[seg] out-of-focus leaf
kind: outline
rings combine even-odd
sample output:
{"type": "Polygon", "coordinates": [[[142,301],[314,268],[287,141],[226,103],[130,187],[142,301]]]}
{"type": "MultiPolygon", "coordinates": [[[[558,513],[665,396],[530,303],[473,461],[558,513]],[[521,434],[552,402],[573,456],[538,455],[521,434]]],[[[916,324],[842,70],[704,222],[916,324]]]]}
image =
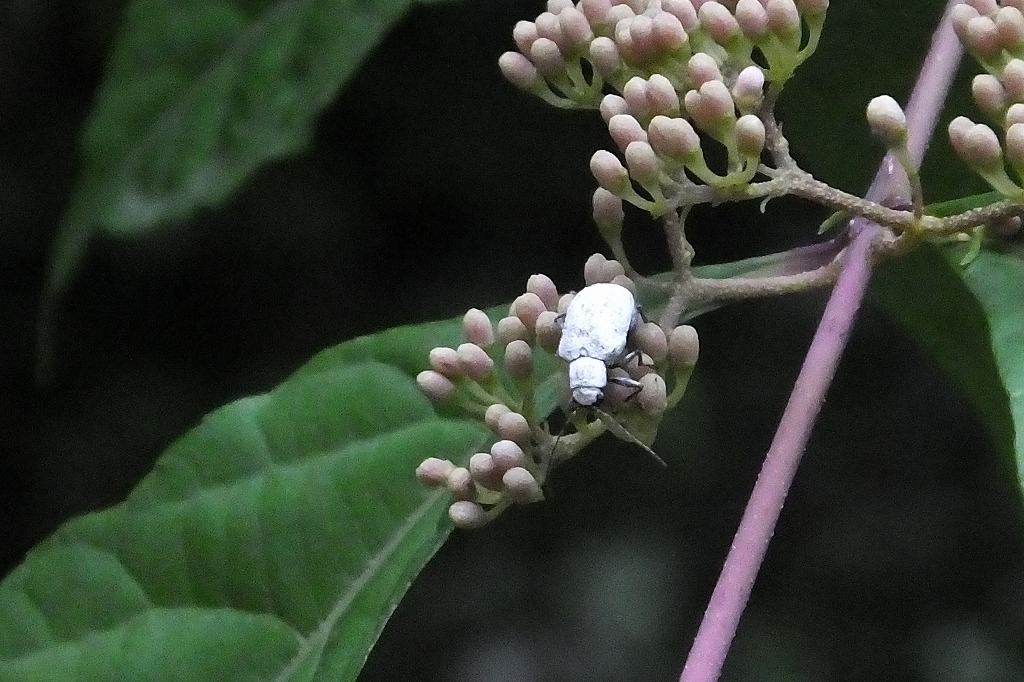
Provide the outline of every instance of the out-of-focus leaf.
{"type": "Polygon", "coordinates": [[[91,239],[97,232],[132,237],[222,203],[265,163],[300,152],[309,143],[317,115],[330,103],[369,51],[412,4],[414,0],[184,0],[134,0],[127,5],[103,81],[80,140],[82,165],[72,198],[55,239],[43,295],[39,345],[42,376],[46,374],[55,307],[79,269],[91,239]]]}

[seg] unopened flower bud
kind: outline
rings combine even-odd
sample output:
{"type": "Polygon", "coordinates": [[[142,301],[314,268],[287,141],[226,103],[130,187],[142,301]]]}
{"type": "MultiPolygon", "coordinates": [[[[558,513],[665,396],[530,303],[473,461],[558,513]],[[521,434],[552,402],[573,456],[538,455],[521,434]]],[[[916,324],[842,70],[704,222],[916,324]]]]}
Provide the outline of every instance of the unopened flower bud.
{"type": "Polygon", "coordinates": [[[742,35],[740,28],[735,17],[730,10],[718,2],[711,0],[700,5],[698,15],[702,27],[713,40],[720,45],[727,47],[732,44],[742,35]]]}
{"type": "Polygon", "coordinates": [[[680,20],[674,15],[666,11],[659,11],[652,17],[652,41],[656,50],[660,52],[673,53],[683,50],[688,46],[688,36],[680,20]]]}
{"type": "Polygon", "coordinates": [[[964,40],[968,48],[982,58],[995,56],[1002,49],[997,29],[993,20],[986,16],[979,16],[971,19],[967,22],[964,40]]]}
{"type": "Polygon", "coordinates": [[[475,483],[490,490],[500,490],[502,486],[501,483],[501,475],[498,471],[491,454],[486,452],[482,452],[473,454],[469,461],[469,471],[475,483]]]}
{"type": "Polygon", "coordinates": [[[655,116],[648,127],[648,139],[655,152],[662,157],[679,161],[684,161],[700,153],[700,138],[688,120],[680,118],[671,118],[664,116],[655,116]]]}
{"type": "Polygon", "coordinates": [[[624,266],[617,259],[607,259],[600,267],[600,271],[598,274],[599,279],[596,281],[603,282],[613,282],[614,279],[625,274],[624,266]]]}
{"type": "Polygon", "coordinates": [[[417,383],[421,391],[433,402],[439,404],[443,404],[452,398],[455,392],[455,386],[451,380],[445,376],[433,370],[427,370],[419,373],[416,378],[417,383]]]}
{"type": "Polygon", "coordinates": [[[518,21],[513,28],[513,38],[520,52],[524,55],[529,54],[532,43],[540,37],[534,22],[524,21],[518,21]]]}
{"type": "Polygon", "coordinates": [[[650,144],[643,141],[630,142],[625,151],[626,162],[631,176],[643,185],[657,185],[660,171],[660,166],[658,158],[650,144]]]}
{"type": "Polygon", "coordinates": [[[516,298],[512,307],[514,315],[520,319],[527,330],[531,334],[535,326],[537,318],[546,308],[545,304],[538,295],[531,292],[527,292],[516,298]]]}
{"type": "Polygon", "coordinates": [[[569,305],[574,297],[574,293],[570,292],[562,295],[559,300],[557,309],[557,313],[561,315],[565,314],[567,310],[569,305]]]}
{"type": "MultiPolygon", "coordinates": [[[[763,72],[758,66],[752,65],[743,69],[739,74],[732,88],[731,93],[737,109],[743,114],[749,114],[756,113],[760,108],[763,101],[763,88],[765,80],[763,72]]],[[[756,4],[758,0],[750,0],[756,4]]]]}
{"type": "Polygon", "coordinates": [[[749,158],[759,158],[764,148],[766,133],[764,125],[760,118],[752,114],[742,115],[737,121],[734,130],[737,148],[740,154],[749,158]]]}
{"type": "Polygon", "coordinates": [[[699,340],[695,328],[689,325],[681,325],[673,329],[668,340],[668,359],[676,367],[690,368],[696,364],[699,353],[699,340]]]}
{"type": "Polygon", "coordinates": [[[523,467],[526,463],[526,457],[525,453],[518,443],[508,439],[496,441],[491,447],[491,455],[497,471],[502,475],[507,471],[515,467],[523,467]]]}
{"type": "Polygon", "coordinates": [[[650,17],[642,14],[633,18],[629,23],[629,34],[634,51],[638,59],[646,59],[655,53],[656,49],[653,33],[653,23],[650,17]]]}
{"type": "Polygon", "coordinates": [[[1004,128],[1008,128],[1016,123],[1024,123],[1024,103],[1015,103],[1008,108],[1004,120],[1004,128]]]}
{"type": "Polygon", "coordinates": [[[601,234],[609,241],[615,241],[619,239],[624,219],[624,212],[622,199],[602,188],[598,188],[594,193],[592,201],[593,218],[601,234]]]}
{"type": "Polygon", "coordinates": [[[951,23],[955,33],[961,42],[966,45],[967,41],[967,26],[970,20],[980,15],[977,9],[965,3],[961,3],[953,6],[950,12],[951,23]]]}
{"type": "Polygon", "coordinates": [[[555,311],[544,311],[538,318],[535,333],[537,342],[540,347],[552,353],[556,352],[561,336],[561,327],[558,323],[557,319],[560,314],[555,311]]]}
{"type": "Polygon", "coordinates": [[[426,459],[417,467],[416,472],[417,479],[423,484],[429,487],[439,487],[446,486],[448,474],[456,467],[451,461],[431,457],[426,459]]]}
{"type": "Polygon", "coordinates": [[[429,353],[429,362],[432,369],[450,379],[457,379],[465,375],[459,361],[457,352],[455,349],[444,347],[435,347],[429,353]]]}
{"type": "Polygon", "coordinates": [[[667,407],[667,388],[664,380],[658,373],[650,373],[640,377],[641,389],[635,399],[639,408],[645,412],[655,414],[663,413],[667,407]]]}
{"type": "Polygon", "coordinates": [[[999,79],[990,74],[978,74],[972,81],[972,95],[980,110],[991,118],[996,119],[1001,117],[1007,105],[1007,95],[999,79]]]}
{"type": "Polygon", "coordinates": [[[563,34],[559,18],[550,12],[544,12],[536,17],[535,22],[539,38],[543,38],[549,40],[560,48],[568,43],[563,34]]]}
{"type": "Polygon", "coordinates": [[[487,515],[483,508],[477,503],[470,501],[458,501],[449,506],[449,517],[454,525],[458,528],[465,530],[471,530],[479,528],[486,524],[487,520],[487,515]]]}
{"type": "Polygon", "coordinates": [[[819,17],[825,14],[829,6],[829,0],[796,0],[797,6],[801,15],[805,17],[819,17]]]}
{"type": "Polygon", "coordinates": [[[515,340],[507,345],[504,358],[506,367],[513,378],[520,380],[529,377],[533,371],[533,356],[531,346],[526,342],[522,340],[515,340]]]}
{"type": "Polygon", "coordinates": [[[487,408],[485,412],[484,419],[485,424],[492,430],[490,431],[497,433],[499,420],[501,416],[512,411],[509,407],[502,403],[494,403],[487,408]]]}
{"type": "Polygon", "coordinates": [[[648,79],[646,91],[647,99],[647,109],[650,113],[671,116],[679,115],[680,103],[675,88],[669,79],[662,75],[655,73],[648,79]]]}
{"type": "Polygon", "coordinates": [[[463,326],[464,336],[467,341],[486,349],[490,347],[494,341],[494,330],[489,318],[484,312],[475,308],[473,308],[467,311],[463,319],[463,326]]]}
{"type": "Polygon", "coordinates": [[[580,3],[580,8],[591,25],[597,25],[605,22],[607,13],[609,12],[612,6],[611,0],[583,0],[580,3]]]}
{"type": "Polygon", "coordinates": [[[597,150],[591,158],[590,167],[591,171],[600,186],[610,192],[617,195],[623,195],[631,188],[629,174],[627,170],[616,156],[606,150],[597,150]]]}
{"type": "Polygon", "coordinates": [[[723,77],[717,61],[707,53],[699,52],[693,55],[688,62],[687,67],[687,76],[693,88],[698,88],[706,82],[714,80],[722,80],[723,77]]]}
{"type": "Polygon", "coordinates": [[[537,295],[541,300],[547,310],[551,311],[556,309],[559,296],[557,288],[553,281],[546,275],[539,273],[530,276],[527,282],[526,291],[537,295]]]}
{"type": "Polygon", "coordinates": [[[586,285],[590,285],[601,282],[606,282],[611,280],[600,279],[603,277],[604,267],[608,260],[602,253],[594,253],[586,261],[584,267],[584,277],[586,285]]]}
{"type": "Polygon", "coordinates": [[[540,73],[549,78],[557,77],[566,71],[566,63],[556,43],[549,38],[541,37],[534,41],[530,48],[529,57],[540,73]]]}
{"type": "Polygon", "coordinates": [[[799,45],[801,30],[801,20],[800,15],[793,0],[768,0],[765,7],[768,18],[768,29],[785,42],[794,47],[799,45]]]}
{"type": "Polygon", "coordinates": [[[589,23],[583,13],[571,5],[557,13],[560,26],[566,45],[573,47],[577,47],[587,43],[593,38],[594,34],[589,23]]]}
{"type": "Polygon", "coordinates": [[[606,78],[610,78],[622,68],[623,63],[619,48],[610,37],[600,36],[591,41],[589,48],[589,54],[590,60],[596,70],[606,78]]]}
{"type": "Polygon", "coordinates": [[[530,428],[526,419],[522,414],[510,411],[511,412],[501,415],[498,419],[498,430],[497,435],[503,439],[511,440],[521,445],[527,444],[530,439],[530,428]]]}
{"type": "Polygon", "coordinates": [[[506,79],[516,87],[522,90],[529,91],[539,82],[540,76],[536,67],[522,53],[509,51],[499,57],[499,66],[506,79]]]}
{"type": "Polygon", "coordinates": [[[964,127],[960,120],[970,120],[963,117],[958,117],[950,124],[949,132],[952,145],[960,158],[973,167],[982,170],[991,170],[1000,166],[1002,162],[1002,151],[997,137],[989,126],[982,124],[973,124],[968,128],[964,127]]]}
{"type": "Polygon", "coordinates": [[[634,116],[627,114],[619,114],[611,117],[608,123],[608,129],[612,138],[620,149],[624,151],[631,142],[638,141],[647,141],[647,133],[634,116]]]}
{"type": "Polygon", "coordinates": [[[481,347],[471,343],[463,343],[457,349],[458,358],[460,366],[465,374],[476,381],[481,381],[489,377],[493,369],[494,362],[481,347]]]}
{"type": "Polygon", "coordinates": [[[600,114],[607,125],[615,115],[629,114],[629,106],[623,98],[614,94],[608,94],[603,97],[599,106],[600,114]]]}
{"type": "Polygon", "coordinates": [[[687,92],[684,98],[684,105],[698,127],[713,135],[720,131],[721,127],[735,116],[732,96],[724,82],[717,80],[713,80],[704,83],[699,89],[687,92]]]}
{"type": "Polygon", "coordinates": [[[639,76],[635,76],[627,81],[622,89],[622,95],[629,106],[630,110],[634,115],[646,117],[648,108],[647,91],[647,81],[639,76]]]}
{"type": "Polygon", "coordinates": [[[887,148],[894,148],[903,146],[906,142],[907,136],[907,125],[905,113],[895,99],[888,95],[882,95],[872,99],[867,106],[866,115],[869,125],[873,134],[880,139],[887,148]]]}
{"type": "Polygon", "coordinates": [[[752,41],[760,40],[768,31],[768,15],[760,0],[739,0],[736,5],[735,12],[735,19],[740,29],[746,37],[752,41]]]}
{"type": "Polygon", "coordinates": [[[1005,147],[1007,159],[1012,167],[1017,170],[1018,174],[1024,173],[1024,123],[1015,123],[1007,129],[1005,137],[1005,147]]]}
{"type": "Polygon", "coordinates": [[[1024,102],[1024,60],[1015,58],[1008,61],[1000,76],[1001,83],[1008,100],[1012,102],[1024,102]]]}
{"type": "Polygon", "coordinates": [[[504,473],[502,480],[509,497],[513,502],[520,504],[530,504],[543,499],[543,493],[539,484],[534,476],[526,469],[522,467],[514,467],[504,473]]]}
{"type": "Polygon", "coordinates": [[[651,357],[654,362],[661,362],[667,357],[668,341],[665,333],[660,326],[653,322],[648,322],[639,326],[634,332],[634,343],[637,349],[651,357]]]}
{"type": "Polygon", "coordinates": [[[454,467],[448,474],[446,478],[446,486],[458,500],[473,500],[477,497],[477,492],[471,475],[468,469],[464,467],[454,467]]]}
{"type": "Polygon", "coordinates": [[[506,345],[516,339],[530,340],[530,333],[526,326],[520,318],[514,315],[511,315],[499,320],[496,336],[498,340],[502,345],[506,345]]]}
{"type": "Polygon", "coordinates": [[[1019,8],[1011,6],[1003,6],[998,11],[995,17],[995,23],[1000,43],[1004,49],[1011,53],[1019,53],[1024,45],[1024,15],[1019,8]]]}
{"type": "Polygon", "coordinates": [[[628,290],[635,297],[637,292],[635,283],[624,274],[616,275],[611,281],[611,283],[622,287],[628,290]]]}

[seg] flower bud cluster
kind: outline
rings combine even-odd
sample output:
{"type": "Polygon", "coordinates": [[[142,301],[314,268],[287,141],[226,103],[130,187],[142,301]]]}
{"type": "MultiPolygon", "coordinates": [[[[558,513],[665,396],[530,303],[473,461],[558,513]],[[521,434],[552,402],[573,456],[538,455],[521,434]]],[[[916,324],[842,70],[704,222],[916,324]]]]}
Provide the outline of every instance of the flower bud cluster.
{"type": "MultiPolygon", "coordinates": [[[[416,476],[429,487],[447,488],[455,499],[448,512],[457,527],[474,528],[484,524],[509,504],[527,504],[541,500],[543,480],[552,463],[567,458],[602,431],[597,419],[582,413],[574,424],[588,433],[560,439],[553,436],[536,404],[535,362],[539,353],[556,355],[562,333],[562,319],[575,294],[560,294],[550,278],[537,274],[529,279],[526,292],[515,299],[506,316],[494,325],[483,311],[472,309],[463,318],[464,342],[456,348],[438,347],[429,352],[430,369],[420,372],[416,379],[422,391],[435,403],[456,406],[482,419],[497,439],[488,452],[475,453],[464,466],[433,457],[422,461],[416,476]]],[[[610,383],[601,408],[608,413],[646,422],[655,430],[666,408],[678,402],[697,357],[696,333],[691,326],[678,327],[668,335],[657,325],[648,323],[639,326],[630,334],[629,347],[639,360],[609,369],[610,377],[621,376],[639,382],[639,390],[610,383]],[[673,393],[669,394],[664,375],[670,375],[673,393]]],[[[621,263],[596,254],[587,261],[584,274],[587,284],[610,282],[636,292],[621,263]]],[[[563,361],[558,368],[564,395],[569,395],[567,366],[563,361]]]]}
{"type": "Polygon", "coordinates": [[[1024,10],[1024,0],[971,0],[955,7],[952,16],[954,30],[964,46],[988,72],[975,77],[972,83],[972,95],[978,107],[992,125],[978,123],[960,115],[949,124],[948,133],[956,154],[996,190],[1008,197],[1019,200],[1024,199],[1024,10]]]}
{"type": "Polygon", "coordinates": [[[765,142],[765,128],[759,117],[766,80],[780,87],[815,49],[829,0],[579,0],[549,0],[547,10],[532,22],[520,21],[512,34],[520,51],[504,53],[499,62],[505,76],[513,83],[560,107],[598,107],[625,162],[609,151],[598,151],[590,163],[600,187],[658,217],[671,208],[666,198],[674,186],[690,184],[692,178],[719,187],[747,183],[754,177],[765,142]],[[723,144],[728,154],[726,173],[713,172],[705,161],[699,133],[723,144]]]}

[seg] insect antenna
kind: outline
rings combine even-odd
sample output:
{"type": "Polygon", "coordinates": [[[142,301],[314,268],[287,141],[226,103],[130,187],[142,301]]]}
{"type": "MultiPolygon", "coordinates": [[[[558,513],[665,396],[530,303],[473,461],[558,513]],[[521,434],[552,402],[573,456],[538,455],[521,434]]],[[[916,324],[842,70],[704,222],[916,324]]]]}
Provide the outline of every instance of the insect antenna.
{"type": "Polygon", "coordinates": [[[662,459],[646,444],[641,441],[635,436],[610,414],[596,407],[592,408],[604,424],[614,435],[623,440],[636,444],[644,450],[662,466],[667,467],[666,462],[662,459]]]}

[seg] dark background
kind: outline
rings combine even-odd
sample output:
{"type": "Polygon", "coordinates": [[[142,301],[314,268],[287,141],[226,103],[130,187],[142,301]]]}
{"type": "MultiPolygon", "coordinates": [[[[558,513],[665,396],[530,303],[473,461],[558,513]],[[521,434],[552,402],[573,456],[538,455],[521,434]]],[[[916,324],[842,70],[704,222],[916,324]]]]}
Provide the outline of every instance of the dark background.
{"type": "MultiPolygon", "coordinates": [[[[538,2],[482,2],[415,10],[385,41],[322,119],[308,155],[268,166],[226,206],[139,242],[98,241],[61,312],[56,380],[41,389],[32,383],[36,312],[50,244],[76,175],[75,137],[100,78],[121,5],[117,2],[62,3],[0,3],[0,440],[0,557],[5,573],[64,519],[121,500],[169,443],[219,404],[273,387],[318,349],[389,326],[450,316],[514,298],[533,272],[546,272],[565,290],[582,285],[582,262],[602,245],[589,222],[589,155],[609,142],[595,114],[557,112],[505,85],[495,65],[516,20],[536,15],[538,2]]],[[[821,293],[734,306],[697,319],[703,351],[691,389],[655,444],[667,471],[634,448],[608,440],[557,472],[543,504],[513,511],[482,531],[455,534],[411,588],[371,656],[360,680],[669,680],[678,672],[823,305],[821,293]]],[[[1024,680],[1024,559],[1019,492],[962,399],[901,331],[870,307],[863,312],[800,470],[728,664],[728,680],[1024,680]]],[[[795,202],[776,201],[762,217],[752,205],[697,211],[691,233],[701,262],[720,262],[809,242],[823,213],[795,202]]],[[[657,232],[639,216],[630,216],[629,241],[638,263],[651,272],[664,269],[657,232]]]]}

